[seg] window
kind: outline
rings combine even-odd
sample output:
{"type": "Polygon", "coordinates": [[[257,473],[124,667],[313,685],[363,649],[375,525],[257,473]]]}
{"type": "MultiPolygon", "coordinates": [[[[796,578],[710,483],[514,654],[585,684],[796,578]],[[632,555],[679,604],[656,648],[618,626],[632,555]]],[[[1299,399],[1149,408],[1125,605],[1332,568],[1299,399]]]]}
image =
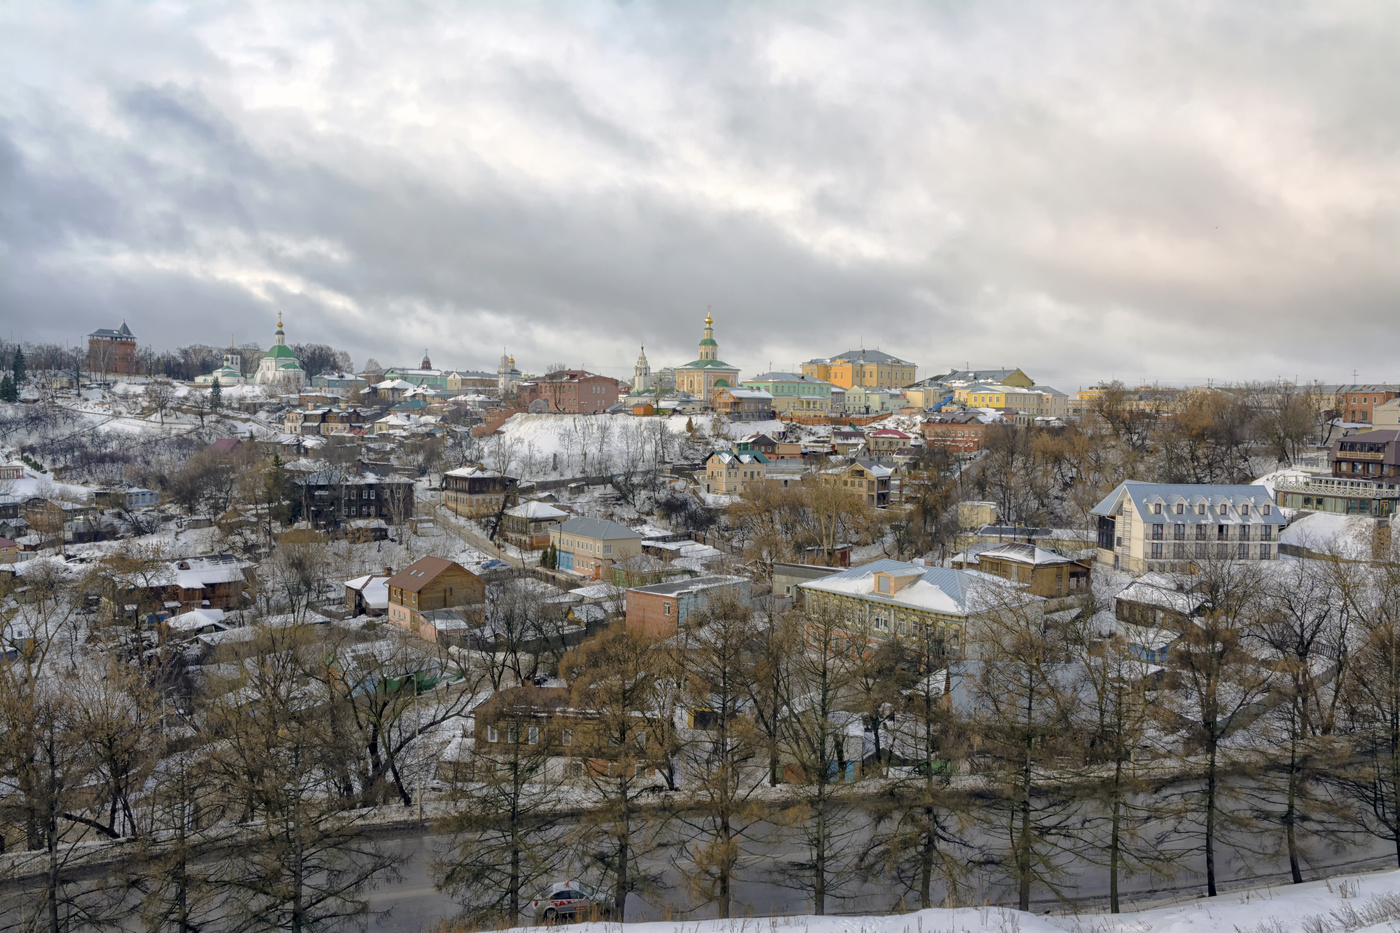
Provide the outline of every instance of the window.
{"type": "Polygon", "coordinates": [[[1259,556],[1261,560],[1268,560],[1272,558],[1271,545],[1265,544],[1261,544],[1259,547],[1259,556]]]}
{"type": "Polygon", "coordinates": [[[888,594],[890,593],[890,578],[886,576],[879,576],[877,579],[877,593],[888,594]]]}
{"type": "Polygon", "coordinates": [[[1207,525],[1203,524],[1198,524],[1195,526],[1196,532],[1195,536],[1198,541],[1207,539],[1207,525]]]}
{"type": "Polygon", "coordinates": [[[1176,541],[1184,540],[1186,536],[1185,534],[1186,526],[1182,523],[1175,523],[1173,527],[1173,536],[1176,541]]]}
{"type": "Polygon", "coordinates": [[[1272,540],[1273,526],[1269,525],[1265,525],[1260,527],[1260,541],[1268,541],[1272,540]]]}
{"type": "Polygon", "coordinates": [[[603,550],[603,554],[607,555],[612,553],[612,545],[604,545],[603,550]]]}
{"type": "Polygon", "coordinates": [[[1249,515],[1249,508],[1250,508],[1248,503],[1245,503],[1240,506],[1239,510],[1239,514],[1244,515],[1249,515]]]}
{"type": "Polygon", "coordinates": [[[1173,557],[1176,559],[1183,559],[1187,557],[1186,548],[1186,544],[1183,542],[1175,542],[1173,548],[1173,557]]]}
{"type": "Polygon", "coordinates": [[[533,745],[538,745],[540,736],[539,729],[537,726],[530,726],[528,730],[528,744],[533,745]]]}
{"type": "Polygon", "coordinates": [[[1251,536],[1251,526],[1247,525],[1241,525],[1239,528],[1239,540],[1244,541],[1248,541],[1251,536]]]}
{"type": "Polygon", "coordinates": [[[1218,514],[1224,515],[1228,513],[1228,503],[1222,502],[1217,505],[1217,510],[1218,514]]]}
{"type": "Polygon", "coordinates": [[[561,745],[565,747],[570,747],[573,743],[573,730],[565,728],[561,732],[561,745]]]}
{"type": "Polygon", "coordinates": [[[1160,502],[1154,504],[1153,509],[1154,514],[1162,514],[1162,505],[1160,502]]]}
{"type": "Polygon", "coordinates": [[[1206,503],[1200,503],[1197,507],[1197,515],[1205,515],[1207,510],[1206,503]]]}
{"type": "Polygon", "coordinates": [[[1249,556],[1249,545],[1246,543],[1240,543],[1238,546],[1238,557],[1241,559],[1247,559],[1249,556]]]}
{"type": "Polygon", "coordinates": [[[498,729],[494,726],[488,726],[487,731],[487,742],[495,743],[499,741],[498,729]]]}
{"type": "Polygon", "coordinates": [[[1204,543],[1198,543],[1195,548],[1195,556],[1198,558],[1203,559],[1208,556],[1208,545],[1204,543]]]}
{"type": "Polygon", "coordinates": [[[1266,504],[1261,507],[1261,514],[1267,516],[1271,514],[1271,504],[1266,504]]]}
{"type": "Polygon", "coordinates": [[[507,742],[511,744],[516,744],[518,741],[518,727],[514,725],[508,727],[507,732],[507,742]]]}
{"type": "Polygon", "coordinates": [[[1184,503],[1178,502],[1175,507],[1175,514],[1180,515],[1184,514],[1185,507],[1184,503]]]}
{"type": "Polygon", "coordinates": [[[671,604],[668,602],[663,602],[663,615],[669,617],[671,614],[671,604]]]}
{"type": "Polygon", "coordinates": [[[1164,535],[1164,526],[1160,524],[1157,524],[1152,526],[1152,540],[1161,540],[1164,535]]]}
{"type": "Polygon", "coordinates": [[[1228,540],[1229,536],[1229,526],[1224,524],[1219,524],[1217,527],[1217,540],[1222,541],[1228,540]]]}
{"type": "Polygon", "coordinates": [[[1155,559],[1159,559],[1163,557],[1163,544],[1159,542],[1154,542],[1151,546],[1151,557],[1155,559]]]}
{"type": "Polygon", "coordinates": [[[1225,559],[1229,557],[1229,549],[1228,544],[1222,542],[1217,544],[1217,557],[1220,559],[1225,559]]]}

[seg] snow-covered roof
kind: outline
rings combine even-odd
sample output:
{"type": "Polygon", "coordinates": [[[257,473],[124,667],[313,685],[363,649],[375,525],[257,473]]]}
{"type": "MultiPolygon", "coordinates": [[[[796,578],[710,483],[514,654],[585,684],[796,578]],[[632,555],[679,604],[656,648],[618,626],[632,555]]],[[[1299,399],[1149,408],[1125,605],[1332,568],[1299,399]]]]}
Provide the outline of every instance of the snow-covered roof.
{"type": "Polygon", "coordinates": [[[505,514],[512,517],[523,518],[531,521],[558,518],[567,518],[570,513],[541,502],[533,501],[528,501],[507,510],[505,514]]]}
{"type": "Polygon", "coordinates": [[[881,559],[865,565],[799,584],[799,589],[856,597],[868,601],[952,616],[966,616],[974,602],[971,598],[977,589],[994,587],[1002,594],[1006,589],[1005,581],[981,572],[928,567],[924,565],[888,559],[881,559]],[[917,578],[888,594],[876,593],[876,574],[885,574],[902,579],[917,578]]]}
{"type": "Polygon", "coordinates": [[[983,551],[978,557],[1010,560],[1015,562],[1036,565],[1070,563],[1074,560],[1028,543],[1008,543],[983,551]]]}
{"type": "Polygon", "coordinates": [[[225,612],[220,609],[212,609],[198,608],[174,616],[166,623],[169,628],[176,631],[195,631],[213,625],[224,626],[225,612]]]}
{"type": "Polygon", "coordinates": [[[345,581],[345,586],[360,593],[366,605],[375,609],[387,609],[388,601],[388,586],[389,574],[370,574],[345,581]]]}

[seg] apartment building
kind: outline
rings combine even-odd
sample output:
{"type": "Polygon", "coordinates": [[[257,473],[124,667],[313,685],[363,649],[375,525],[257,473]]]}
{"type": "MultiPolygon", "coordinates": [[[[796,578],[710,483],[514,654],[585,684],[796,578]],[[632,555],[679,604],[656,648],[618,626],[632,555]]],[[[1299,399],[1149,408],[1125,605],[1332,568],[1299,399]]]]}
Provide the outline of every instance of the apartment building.
{"type": "Polygon", "coordinates": [[[1279,535],[1288,523],[1268,489],[1261,485],[1159,484],[1125,480],[1091,510],[1098,520],[1098,559],[1102,564],[1133,573],[1156,572],[1195,572],[1208,560],[1271,560],[1277,558],[1279,535]]]}

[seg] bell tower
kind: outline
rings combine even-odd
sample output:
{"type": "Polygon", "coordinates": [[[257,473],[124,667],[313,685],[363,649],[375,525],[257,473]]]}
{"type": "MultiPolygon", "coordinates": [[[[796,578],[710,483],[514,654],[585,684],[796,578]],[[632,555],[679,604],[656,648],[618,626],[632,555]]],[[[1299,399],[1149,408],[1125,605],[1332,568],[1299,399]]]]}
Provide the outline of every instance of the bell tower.
{"type": "Polygon", "coordinates": [[[713,337],[713,320],[712,315],[707,307],[707,314],[705,320],[704,336],[699,344],[698,360],[718,360],[717,343],[713,337]]]}

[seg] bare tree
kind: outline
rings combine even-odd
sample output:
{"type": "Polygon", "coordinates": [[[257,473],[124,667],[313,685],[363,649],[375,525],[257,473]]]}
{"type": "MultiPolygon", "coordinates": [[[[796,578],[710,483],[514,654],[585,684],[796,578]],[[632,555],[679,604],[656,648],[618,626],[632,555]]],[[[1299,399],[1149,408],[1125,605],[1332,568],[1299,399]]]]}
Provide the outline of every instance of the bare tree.
{"type": "Polygon", "coordinates": [[[1248,827],[1244,815],[1224,804],[1232,791],[1231,782],[1241,776],[1240,761],[1227,758],[1226,739],[1257,717],[1256,705],[1269,692],[1273,672],[1249,653],[1249,635],[1258,618],[1262,588],[1259,569],[1249,562],[1222,560],[1204,563],[1196,587],[1203,600],[1201,615],[1185,627],[1171,654],[1181,683],[1174,697],[1176,715],[1189,731],[1191,745],[1202,758],[1202,779],[1199,791],[1186,797],[1189,817],[1195,821],[1181,831],[1196,835],[1205,863],[1208,897],[1218,894],[1216,856],[1223,835],[1248,827]]]}
{"type": "Polygon", "coordinates": [[[298,932],[342,928],[346,921],[369,913],[365,893],[375,882],[396,877],[392,858],[364,829],[362,812],[353,809],[353,786],[349,765],[353,759],[335,708],[321,702],[308,677],[323,656],[314,627],[295,623],[260,629],[253,642],[251,655],[233,679],[216,684],[204,728],[223,739],[211,766],[227,790],[231,808],[245,831],[231,851],[226,883],[238,911],[231,926],[235,930],[277,929],[298,932]]]}
{"type": "Polygon", "coordinates": [[[1059,892],[1062,856],[1072,848],[1077,821],[1072,796],[1047,777],[1075,747],[1071,727],[1075,711],[1068,652],[1062,640],[1044,621],[1038,605],[1009,593],[993,596],[980,612],[980,632],[974,643],[981,669],[974,682],[974,746],[980,771],[985,774],[994,792],[981,811],[989,833],[999,837],[1000,860],[1017,894],[1017,908],[1028,911],[1033,886],[1040,885],[1059,892]]]}
{"type": "Polygon", "coordinates": [[[465,920],[505,925],[515,923],[532,892],[547,881],[562,864],[566,855],[565,835],[557,802],[560,791],[559,777],[549,769],[549,758],[559,752],[563,735],[549,731],[544,716],[546,708],[537,689],[530,687],[501,692],[477,711],[478,739],[473,750],[471,779],[457,787],[451,814],[438,822],[438,830],[452,839],[434,861],[435,884],[461,901],[465,920]]]}
{"type": "Polygon", "coordinates": [[[657,825],[645,817],[644,800],[655,780],[649,774],[657,764],[662,737],[657,729],[658,659],[651,639],[625,629],[613,629],[571,651],[561,662],[561,674],[571,681],[572,707],[586,711],[592,720],[576,739],[576,754],[589,762],[580,779],[591,792],[593,805],[582,813],[577,831],[578,843],[586,864],[600,872],[611,895],[612,916],[619,921],[625,920],[628,895],[649,888],[653,880],[643,866],[644,860],[658,849],[657,825]]]}
{"type": "Polygon", "coordinates": [[[166,413],[172,408],[175,397],[175,388],[173,383],[166,379],[152,379],[146,386],[144,394],[147,403],[155,413],[159,415],[162,427],[166,413]]]}

